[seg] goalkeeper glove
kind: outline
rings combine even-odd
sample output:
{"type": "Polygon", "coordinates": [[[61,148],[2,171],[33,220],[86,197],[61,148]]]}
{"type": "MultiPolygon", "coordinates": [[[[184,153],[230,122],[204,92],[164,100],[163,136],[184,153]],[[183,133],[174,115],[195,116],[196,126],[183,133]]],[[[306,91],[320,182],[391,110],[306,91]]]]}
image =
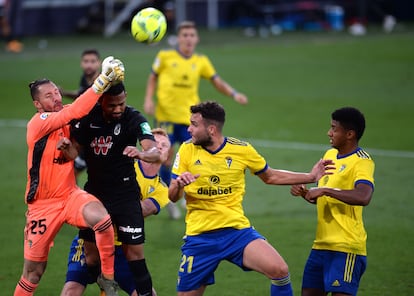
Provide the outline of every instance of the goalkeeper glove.
{"type": "Polygon", "coordinates": [[[119,82],[124,80],[124,67],[123,63],[119,60],[112,57],[114,56],[110,56],[105,58],[102,64],[102,71],[100,75],[96,78],[92,86],[94,93],[101,94],[110,88],[111,84],[116,81],[119,82]]]}

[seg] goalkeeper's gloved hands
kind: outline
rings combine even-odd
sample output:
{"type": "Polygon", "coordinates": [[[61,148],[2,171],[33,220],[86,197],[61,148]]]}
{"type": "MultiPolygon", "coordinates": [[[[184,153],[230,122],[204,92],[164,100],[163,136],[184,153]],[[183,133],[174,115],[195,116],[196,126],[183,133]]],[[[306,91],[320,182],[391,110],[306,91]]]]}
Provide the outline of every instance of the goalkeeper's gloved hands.
{"type": "Polygon", "coordinates": [[[101,94],[107,90],[114,83],[122,82],[124,79],[124,71],[125,71],[123,63],[118,59],[114,59],[113,55],[105,58],[102,64],[102,69],[101,73],[95,80],[92,86],[94,93],[101,94]]]}

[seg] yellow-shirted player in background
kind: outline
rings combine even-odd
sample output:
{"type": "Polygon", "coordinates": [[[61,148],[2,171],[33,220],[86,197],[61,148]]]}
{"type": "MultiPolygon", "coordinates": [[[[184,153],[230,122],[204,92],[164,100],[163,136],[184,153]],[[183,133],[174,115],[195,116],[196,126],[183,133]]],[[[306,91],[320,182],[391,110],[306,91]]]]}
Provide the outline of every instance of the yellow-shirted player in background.
{"type": "MultiPolygon", "coordinates": [[[[190,106],[200,103],[199,92],[199,83],[201,78],[209,80],[217,90],[223,94],[232,98],[237,102],[241,104],[247,104],[248,100],[246,96],[242,93],[238,92],[218,75],[214,67],[208,57],[195,52],[199,39],[195,23],[190,21],[185,21],[180,23],[177,29],[177,38],[178,44],[176,49],[162,50],[158,53],[152,66],[152,70],[148,79],[144,104],[144,112],[149,115],[155,115],[156,125],[166,130],[170,138],[172,145],[176,144],[180,144],[190,138],[187,129],[189,125],[190,111],[190,106]],[[155,104],[153,98],[156,91],[157,104],[155,104]]],[[[174,152],[172,147],[170,151],[169,165],[162,166],[160,173],[164,181],[169,184],[171,177],[171,164],[174,152]]],[[[181,215],[172,203],[168,207],[171,218],[176,219],[181,215]]]]}
{"type": "Polygon", "coordinates": [[[300,173],[270,168],[263,157],[248,143],[232,138],[223,136],[222,131],[225,119],[225,112],[222,106],[215,102],[207,101],[191,107],[191,123],[188,129],[192,138],[181,145],[175,159],[172,171],[172,179],[169,188],[169,199],[175,202],[185,195],[187,209],[186,220],[186,233],[178,275],[177,291],[179,296],[202,295],[207,285],[214,284],[214,272],[221,261],[227,260],[245,270],[254,270],[263,274],[271,280],[270,295],[292,295],[288,265],[276,250],[251,225],[243,210],[242,203],[245,192],[245,175],[247,168],[267,184],[287,185],[316,182],[332,168],[332,160],[320,161],[315,165],[310,173],[300,173]]]}
{"type": "Polygon", "coordinates": [[[316,236],[312,249],[305,267],[302,285],[302,296],[323,296],[329,293],[336,296],[347,295],[357,295],[360,279],[366,268],[367,258],[366,242],[367,236],[363,223],[362,208],[370,203],[374,188],[374,173],[375,165],[369,154],[359,147],[359,141],[365,131],[365,117],[358,109],[347,107],[333,111],[331,118],[331,126],[328,132],[332,148],[325,153],[323,159],[334,161],[336,168],[332,175],[326,176],[319,180],[318,187],[309,189],[302,185],[291,186],[291,194],[298,196],[302,196],[308,201],[317,205],[317,225],[316,236]]]}

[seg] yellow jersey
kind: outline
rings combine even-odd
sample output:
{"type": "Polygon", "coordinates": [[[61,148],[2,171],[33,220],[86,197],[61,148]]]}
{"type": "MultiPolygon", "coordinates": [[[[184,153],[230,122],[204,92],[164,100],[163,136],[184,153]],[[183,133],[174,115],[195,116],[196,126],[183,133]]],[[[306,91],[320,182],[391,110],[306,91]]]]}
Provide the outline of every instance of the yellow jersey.
{"type": "Polygon", "coordinates": [[[190,57],[185,57],[173,48],[169,50],[163,50],[158,53],[152,66],[152,72],[158,77],[157,86],[157,101],[155,113],[155,119],[159,122],[171,122],[177,124],[182,124],[189,125],[191,115],[190,106],[200,103],[200,99],[198,94],[200,77],[206,79],[212,79],[216,74],[214,67],[207,56],[195,53],[190,57]]]}
{"type": "MultiPolygon", "coordinates": [[[[317,223],[316,238],[313,245],[314,249],[337,251],[362,255],[367,255],[366,244],[367,234],[364,227],[363,220],[363,206],[350,205],[334,198],[323,196],[317,199],[317,223]]],[[[374,172],[375,166],[374,162],[368,154],[360,148],[359,148],[351,154],[339,157],[337,149],[329,149],[322,158],[334,160],[336,168],[332,175],[327,175],[321,178],[318,183],[318,187],[324,187],[335,188],[345,190],[352,190],[359,183],[363,183],[368,184],[374,187],[374,172]]]]}
{"type": "Polygon", "coordinates": [[[169,202],[168,193],[168,188],[166,184],[162,180],[158,174],[153,176],[145,175],[141,166],[141,162],[142,161],[138,160],[134,163],[137,181],[139,185],[142,197],[142,201],[146,199],[151,198],[156,206],[159,212],[161,208],[165,207],[169,202]]]}
{"type": "Polygon", "coordinates": [[[200,175],[194,182],[184,187],[187,208],[186,221],[186,235],[194,235],[224,228],[230,228],[241,229],[250,227],[250,222],[244,214],[242,203],[245,192],[245,175],[246,169],[255,174],[265,171],[268,167],[265,160],[249,143],[228,137],[217,151],[209,151],[198,145],[194,145],[190,140],[181,145],[175,159],[172,171],[172,177],[174,178],[186,171],[200,175]]]}

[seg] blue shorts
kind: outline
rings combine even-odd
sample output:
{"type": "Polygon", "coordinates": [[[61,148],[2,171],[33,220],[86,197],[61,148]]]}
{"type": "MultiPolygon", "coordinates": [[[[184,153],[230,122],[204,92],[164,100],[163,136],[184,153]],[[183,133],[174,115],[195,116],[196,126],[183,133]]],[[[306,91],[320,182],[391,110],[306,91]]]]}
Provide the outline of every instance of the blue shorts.
{"type": "MultiPolygon", "coordinates": [[[[83,240],[78,238],[77,235],[72,242],[68,259],[68,267],[66,275],[66,282],[73,281],[81,284],[86,287],[88,283],[89,284],[95,283],[96,279],[92,278],[88,271],[87,266],[85,260],[83,245],[83,240]]],[[[128,293],[130,296],[135,289],[134,280],[127,261],[121,246],[115,246],[115,262],[114,266],[115,270],[115,279],[119,285],[121,289],[128,293]]]]}
{"type": "Polygon", "coordinates": [[[181,249],[182,251],[182,256],[178,274],[177,291],[188,291],[195,290],[204,285],[209,285],[214,284],[214,273],[221,261],[226,260],[238,266],[246,271],[251,270],[243,267],[243,253],[246,246],[252,241],[265,238],[257,232],[253,227],[240,230],[229,228],[193,236],[186,236],[184,239],[184,244],[181,249]]]}
{"type": "Polygon", "coordinates": [[[323,250],[318,250],[312,249],[305,266],[302,284],[302,288],[313,288],[322,290],[327,293],[331,292],[340,293],[344,293],[352,295],[356,295],[359,287],[360,280],[366,268],[367,262],[366,256],[359,255],[335,251],[323,250]]]}
{"type": "Polygon", "coordinates": [[[191,136],[188,131],[188,125],[181,124],[177,124],[170,122],[156,122],[154,125],[164,129],[167,133],[169,137],[172,146],[176,143],[180,144],[188,140],[191,136]]]}

